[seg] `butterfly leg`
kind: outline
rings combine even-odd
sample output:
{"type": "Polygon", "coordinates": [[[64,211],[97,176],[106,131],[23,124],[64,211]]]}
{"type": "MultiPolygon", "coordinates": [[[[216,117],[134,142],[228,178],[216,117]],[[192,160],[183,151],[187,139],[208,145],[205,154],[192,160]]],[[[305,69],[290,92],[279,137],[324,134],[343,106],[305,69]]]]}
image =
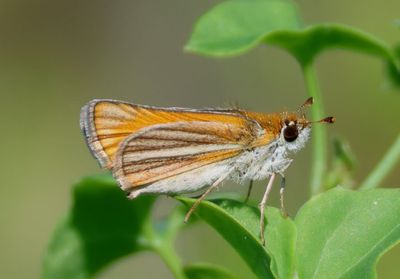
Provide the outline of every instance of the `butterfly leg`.
{"type": "Polygon", "coordinates": [[[270,192],[272,188],[273,183],[276,175],[276,173],[272,173],[272,175],[271,175],[267,186],[263,197],[261,203],[259,204],[260,212],[260,237],[263,247],[265,244],[264,232],[265,228],[265,206],[270,192]]]}
{"type": "Polygon", "coordinates": [[[285,176],[281,174],[282,180],[281,179],[280,192],[280,199],[281,213],[284,218],[288,217],[288,215],[284,205],[284,193],[286,184],[286,180],[285,176]]]}
{"type": "Polygon", "coordinates": [[[253,180],[250,180],[250,181],[246,197],[244,201],[244,203],[247,203],[249,199],[252,189],[253,185],[253,180]]]}
{"type": "Polygon", "coordinates": [[[234,169],[234,168],[229,169],[225,174],[220,177],[203,193],[196,201],[189,210],[185,216],[184,221],[186,223],[187,223],[191,215],[204,198],[215,188],[225,179],[231,174],[234,169]]]}

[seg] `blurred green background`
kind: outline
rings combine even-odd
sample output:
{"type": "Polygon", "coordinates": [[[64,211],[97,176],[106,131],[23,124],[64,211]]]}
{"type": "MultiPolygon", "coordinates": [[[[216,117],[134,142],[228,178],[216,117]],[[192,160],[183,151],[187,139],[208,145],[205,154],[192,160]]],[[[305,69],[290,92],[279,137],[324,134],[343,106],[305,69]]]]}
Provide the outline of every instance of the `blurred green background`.
{"type": "MultiPolygon", "coordinates": [[[[3,0],[0,4],[0,107],[2,156],[0,198],[0,273],[2,278],[40,278],[42,257],[53,228],[70,206],[71,186],[83,176],[101,172],[95,160],[91,157],[79,129],[79,109],[89,100],[95,98],[110,98],[157,106],[212,107],[237,103],[243,108],[265,112],[297,108],[307,97],[299,68],[293,59],[282,51],[271,47],[258,48],[244,56],[223,60],[216,60],[183,53],[182,49],[190,34],[195,21],[202,13],[220,1],[191,0],[149,1],[69,1],[3,0]]],[[[356,184],[362,180],[376,163],[399,131],[400,107],[400,93],[392,90],[383,90],[383,75],[381,62],[370,57],[337,50],[323,54],[318,60],[317,67],[324,97],[327,115],[335,115],[338,123],[329,127],[330,135],[340,135],[348,140],[359,162],[355,175],[356,184]]],[[[400,2],[396,0],[333,1],[323,0],[302,0],[297,2],[306,23],[337,22],[353,25],[374,34],[392,45],[400,41],[400,27],[393,23],[400,18],[400,2]]],[[[251,273],[233,249],[209,227],[200,223],[181,232],[177,245],[184,262],[205,261],[224,265],[243,278],[251,278],[251,273]]],[[[99,278],[172,278],[169,272],[157,255],[146,253],[121,260],[102,273],[99,278]]],[[[298,154],[288,173],[287,208],[292,217],[308,197],[308,188],[311,147],[298,154]]],[[[400,278],[400,247],[396,247],[383,257],[378,266],[378,278],[400,278]]],[[[165,215],[177,201],[162,197],[156,207],[156,215],[165,215]]],[[[398,165],[382,186],[400,187],[400,173],[398,165]]],[[[245,187],[226,184],[222,191],[238,191],[245,194],[245,187]]],[[[257,183],[252,198],[258,201],[263,190],[263,183],[257,183]]],[[[278,192],[276,188],[270,204],[278,206],[278,192]]]]}

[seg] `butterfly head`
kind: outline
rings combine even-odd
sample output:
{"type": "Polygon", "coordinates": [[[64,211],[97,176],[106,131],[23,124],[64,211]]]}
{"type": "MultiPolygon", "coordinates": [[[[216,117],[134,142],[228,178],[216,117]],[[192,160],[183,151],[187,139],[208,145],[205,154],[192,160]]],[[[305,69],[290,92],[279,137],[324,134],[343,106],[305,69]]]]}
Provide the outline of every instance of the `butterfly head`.
{"type": "Polygon", "coordinates": [[[305,101],[303,105],[299,108],[297,112],[293,113],[286,113],[282,114],[281,132],[280,135],[282,142],[284,142],[288,150],[294,152],[304,147],[309,138],[311,130],[311,125],[315,123],[335,123],[335,117],[327,117],[317,121],[311,121],[307,120],[304,109],[311,106],[313,102],[313,98],[311,97],[305,101]]]}

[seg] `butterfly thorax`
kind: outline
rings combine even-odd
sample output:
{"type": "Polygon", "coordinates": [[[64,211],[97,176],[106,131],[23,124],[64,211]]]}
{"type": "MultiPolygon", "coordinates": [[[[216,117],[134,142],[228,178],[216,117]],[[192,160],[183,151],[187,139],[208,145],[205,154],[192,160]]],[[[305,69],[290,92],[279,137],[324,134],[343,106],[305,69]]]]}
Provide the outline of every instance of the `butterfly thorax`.
{"type": "Polygon", "coordinates": [[[292,162],[291,155],[304,147],[310,135],[310,129],[309,125],[305,125],[306,120],[292,113],[279,113],[267,114],[251,112],[247,112],[246,117],[250,118],[257,122],[263,134],[253,143],[253,147],[245,151],[236,162],[237,172],[233,173],[231,178],[239,182],[246,180],[262,180],[274,173],[278,173],[283,174],[292,162]]]}

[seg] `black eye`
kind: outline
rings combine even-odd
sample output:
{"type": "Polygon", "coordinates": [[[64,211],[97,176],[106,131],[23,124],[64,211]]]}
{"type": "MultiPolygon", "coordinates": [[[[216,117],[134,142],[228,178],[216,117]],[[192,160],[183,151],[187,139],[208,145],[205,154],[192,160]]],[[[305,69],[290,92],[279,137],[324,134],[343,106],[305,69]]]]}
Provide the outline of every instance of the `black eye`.
{"type": "Polygon", "coordinates": [[[298,135],[298,130],[296,125],[291,125],[289,126],[288,126],[284,129],[283,134],[284,137],[287,142],[292,142],[297,139],[298,135]]]}

